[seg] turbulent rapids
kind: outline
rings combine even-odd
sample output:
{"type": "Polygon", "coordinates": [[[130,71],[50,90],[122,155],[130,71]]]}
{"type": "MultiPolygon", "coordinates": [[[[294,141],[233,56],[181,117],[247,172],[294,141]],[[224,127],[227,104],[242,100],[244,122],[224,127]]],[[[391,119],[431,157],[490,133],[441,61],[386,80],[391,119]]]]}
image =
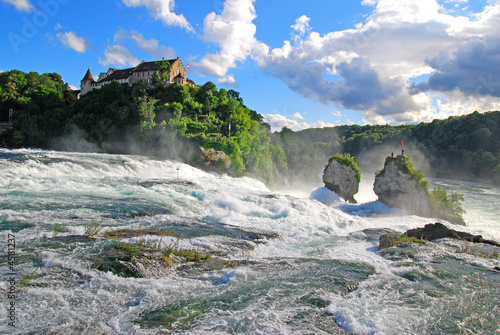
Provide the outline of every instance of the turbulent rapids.
{"type": "MultiPolygon", "coordinates": [[[[500,261],[498,248],[447,239],[377,251],[379,237],[386,232],[401,233],[411,228],[422,227],[435,219],[412,216],[376,201],[368,191],[360,195],[360,205],[348,205],[321,185],[313,185],[304,197],[289,189],[277,194],[258,181],[248,178],[236,179],[199,170],[180,162],[155,160],[148,157],[0,149],[0,222],[3,251],[0,272],[1,308],[0,332],[8,334],[377,334],[430,334],[455,333],[492,334],[500,331],[500,261]]],[[[499,189],[479,184],[434,180],[435,184],[454,192],[464,193],[467,227],[459,228],[500,242],[499,189]]]]}

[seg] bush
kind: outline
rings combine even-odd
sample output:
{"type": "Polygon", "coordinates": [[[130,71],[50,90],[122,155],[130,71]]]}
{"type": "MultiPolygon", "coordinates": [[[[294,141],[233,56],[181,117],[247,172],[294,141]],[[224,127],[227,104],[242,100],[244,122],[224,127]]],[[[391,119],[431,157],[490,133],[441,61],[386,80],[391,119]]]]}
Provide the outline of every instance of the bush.
{"type": "Polygon", "coordinates": [[[89,223],[85,225],[85,231],[83,236],[91,238],[95,238],[99,233],[102,228],[102,221],[97,221],[99,220],[92,219],[89,223]]]}
{"type": "Polygon", "coordinates": [[[439,186],[440,187],[434,187],[434,190],[430,193],[430,197],[434,206],[439,213],[450,216],[454,218],[458,218],[462,219],[462,215],[466,213],[461,204],[464,200],[463,194],[453,193],[448,196],[447,192],[439,186]]]}

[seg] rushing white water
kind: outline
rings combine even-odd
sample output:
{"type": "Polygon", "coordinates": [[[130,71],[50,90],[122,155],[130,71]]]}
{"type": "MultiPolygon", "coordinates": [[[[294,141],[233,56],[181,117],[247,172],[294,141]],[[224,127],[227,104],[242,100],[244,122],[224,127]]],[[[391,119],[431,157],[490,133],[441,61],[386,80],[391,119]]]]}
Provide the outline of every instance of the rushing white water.
{"type": "MultiPolygon", "coordinates": [[[[180,162],[155,160],[147,157],[0,149],[0,224],[4,254],[0,269],[0,289],[9,292],[8,273],[16,272],[16,299],[1,294],[0,332],[18,334],[154,334],[162,333],[211,334],[241,333],[248,334],[422,334],[462,333],[491,334],[500,332],[500,272],[495,270],[500,264],[494,247],[470,246],[465,242],[445,240],[382,253],[377,251],[378,237],[387,230],[401,232],[437,220],[413,216],[380,204],[364,183],[359,205],[348,205],[319,184],[300,197],[292,190],[275,194],[258,181],[248,178],[237,179],[201,171],[180,162]],[[142,278],[124,277],[96,268],[96,260],[117,242],[103,236],[104,231],[143,229],[174,230],[180,237],[174,243],[214,254],[210,261],[176,266],[167,274],[142,278]],[[102,223],[102,230],[95,239],[82,237],[91,220],[102,223]],[[15,236],[16,263],[9,269],[7,243],[9,236],[15,236]],[[9,325],[9,306],[15,302],[15,328],[9,325]]],[[[432,180],[433,184],[464,194],[467,227],[453,227],[500,241],[500,190],[491,186],[443,180],[432,180]]],[[[172,239],[149,236],[165,245],[172,239]]]]}

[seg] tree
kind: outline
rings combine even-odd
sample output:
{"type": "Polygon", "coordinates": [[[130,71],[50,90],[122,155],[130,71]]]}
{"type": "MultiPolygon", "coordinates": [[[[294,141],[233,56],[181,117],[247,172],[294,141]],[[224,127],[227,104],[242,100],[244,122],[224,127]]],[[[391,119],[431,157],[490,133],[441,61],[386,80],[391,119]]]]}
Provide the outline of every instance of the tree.
{"type": "Polygon", "coordinates": [[[154,111],[157,100],[153,98],[148,96],[143,96],[145,97],[136,97],[135,99],[135,103],[137,106],[141,120],[144,124],[144,122],[149,123],[154,125],[155,116],[156,116],[154,111]]]}

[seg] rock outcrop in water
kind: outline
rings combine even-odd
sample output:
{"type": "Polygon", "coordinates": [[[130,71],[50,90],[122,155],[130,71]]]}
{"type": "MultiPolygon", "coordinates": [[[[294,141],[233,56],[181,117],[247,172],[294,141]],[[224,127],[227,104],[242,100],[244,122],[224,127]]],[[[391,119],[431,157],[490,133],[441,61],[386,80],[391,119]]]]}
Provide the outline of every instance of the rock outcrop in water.
{"type": "Polygon", "coordinates": [[[483,243],[498,247],[500,247],[500,243],[490,240],[486,240],[480,235],[473,235],[469,233],[458,231],[447,227],[441,223],[437,222],[428,224],[423,228],[410,229],[402,235],[394,234],[388,234],[382,235],[379,239],[379,250],[382,249],[398,245],[419,241],[431,241],[443,238],[449,238],[476,243],[483,243]]]}
{"type": "Polygon", "coordinates": [[[379,171],[376,175],[374,186],[374,193],[378,196],[379,200],[390,207],[400,208],[405,210],[412,214],[425,217],[435,217],[446,220],[457,224],[466,225],[461,215],[463,212],[458,199],[463,200],[463,196],[458,194],[454,194],[449,198],[444,190],[440,189],[436,192],[430,193],[428,189],[429,184],[422,172],[415,170],[409,157],[403,156],[387,157],[383,170],[379,171]],[[449,200],[454,196],[456,200],[449,200]]]}
{"type": "Polygon", "coordinates": [[[449,238],[460,239],[476,243],[482,243],[489,244],[495,246],[500,247],[500,243],[493,241],[483,239],[482,235],[472,235],[472,234],[451,229],[441,223],[437,222],[433,224],[428,224],[423,228],[412,229],[407,231],[406,234],[409,237],[414,237],[419,239],[431,241],[436,239],[443,238],[449,238]]]}
{"type": "Polygon", "coordinates": [[[324,171],[323,177],[323,181],[326,187],[350,203],[357,203],[353,196],[359,191],[360,173],[357,165],[351,157],[347,155],[334,155],[330,160],[324,171]]]}
{"type": "Polygon", "coordinates": [[[408,157],[401,156],[387,158],[385,162],[384,169],[377,173],[373,189],[379,200],[390,207],[392,207],[404,209],[414,214],[424,216],[430,216],[433,211],[429,199],[427,186],[421,183],[422,178],[415,176],[415,173],[412,173],[413,167],[408,157]]]}

